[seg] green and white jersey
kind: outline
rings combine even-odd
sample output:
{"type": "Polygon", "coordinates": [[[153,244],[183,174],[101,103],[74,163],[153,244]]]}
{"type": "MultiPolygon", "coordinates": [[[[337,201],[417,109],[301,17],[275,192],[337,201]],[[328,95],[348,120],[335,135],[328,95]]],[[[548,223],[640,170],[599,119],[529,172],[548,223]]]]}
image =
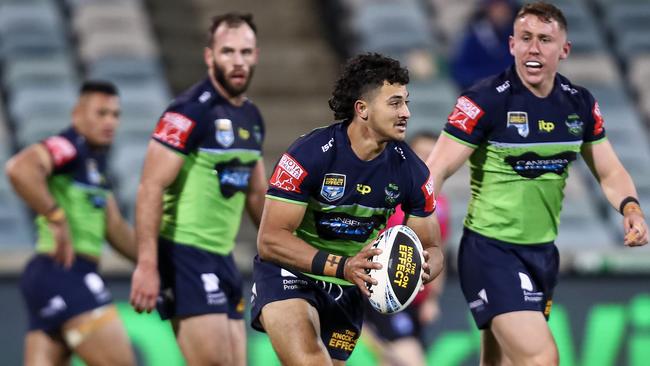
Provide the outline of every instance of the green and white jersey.
{"type": "MultiPolygon", "coordinates": [[[[107,150],[102,148],[91,148],[86,142],[85,138],[77,133],[72,127],[57,135],[41,141],[50,154],[55,168],[47,181],[48,188],[58,205],[64,210],[69,226],[74,252],[96,257],[100,256],[102,247],[105,241],[106,221],[106,203],[109,193],[109,184],[106,177],[107,161],[107,150]]],[[[39,216],[35,219],[38,232],[36,251],[40,253],[52,253],[55,245],[53,235],[44,216],[39,216]]]]}
{"type": "Polygon", "coordinates": [[[605,132],[598,104],[586,89],[571,84],[569,80],[558,73],[551,94],[545,98],[537,98],[522,84],[513,67],[500,75],[487,79],[462,93],[449,117],[443,133],[459,142],[475,149],[469,160],[471,197],[465,222],[466,227],[485,236],[514,244],[535,244],[553,242],[557,236],[564,189],[569,166],[577,157],[583,144],[597,143],[605,140],[605,132]]]}
{"type": "Polygon", "coordinates": [[[264,124],[258,109],[249,101],[238,107],[232,105],[216,91],[209,79],[205,79],[176,98],[160,118],[152,138],[180,154],[185,161],[175,181],[166,189],[163,199],[163,214],[159,235],[176,243],[195,247],[214,253],[226,255],[232,251],[244,208],[251,171],[261,157],[261,149],[264,136],[264,124]]]}

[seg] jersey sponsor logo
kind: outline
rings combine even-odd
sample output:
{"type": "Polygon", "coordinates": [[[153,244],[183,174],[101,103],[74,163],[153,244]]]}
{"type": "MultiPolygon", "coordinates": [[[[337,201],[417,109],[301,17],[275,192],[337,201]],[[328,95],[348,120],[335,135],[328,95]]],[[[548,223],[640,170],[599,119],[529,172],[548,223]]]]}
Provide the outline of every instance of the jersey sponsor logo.
{"type": "Polygon", "coordinates": [[[539,131],[546,133],[549,133],[553,131],[555,127],[555,123],[548,121],[543,120],[539,120],[538,123],[538,127],[539,131]]]}
{"type": "Polygon", "coordinates": [[[430,175],[425,183],[421,188],[425,198],[425,203],[424,212],[433,212],[436,206],[436,202],[434,194],[434,186],[433,177],[430,175]]]}
{"type": "Polygon", "coordinates": [[[400,156],[402,160],[406,160],[406,158],[404,152],[402,148],[398,146],[395,146],[394,149],[400,156]]]}
{"type": "Polygon", "coordinates": [[[240,127],[238,130],[238,134],[241,139],[244,140],[248,140],[250,137],[250,133],[249,131],[245,129],[240,127]]]}
{"type": "Polygon", "coordinates": [[[88,182],[93,185],[99,185],[104,182],[104,178],[99,171],[97,161],[94,159],[86,159],[86,173],[88,182]]]}
{"type": "Polygon", "coordinates": [[[256,142],[256,143],[261,144],[262,140],[262,135],[261,128],[257,125],[256,124],[253,128],[253,135],[256,142]]]}
{"type": "Polygon", "coordinates": [[[502,93],[507,90],[510,86],[510,82],[508,81],[506,81],[502,84],[497,86],[496,89],[498,93],[502,93]]]}
{"type": "Polygon", "coordinates": [[[505,158],[506,163],[510,164],[515,172],[522,177],[533,179],[538,177],[546,173],[554,173],[558,175],[563,175],[570,163],[575,160],[577,156],[576,152],[568,151],[546,157],[543,157],[533,152],[528,152],[519,156],[509,156],[505,158]]]}
{"type": "Polygon", "coordinates": [[[370,186],[362,184],[357,184],[356,188],[357,192],[358,192],[363,195],[369,194],[372,190],[372,189],[370,186]]]}
{"type": "Polygon", "coordinates": [[[206,301],[208,305],[220,305],[226,303],[227,299],[225,294],[220,288],[220,280],[215,273],[202,273],[200,277],[203,284],[204,290],[206,294],[206,301]]]}
{"type": "Polygon", "coordinates": [[[593,117],[595,121],[593,135],[594,133],[594,136],[601,134],[603,131],[604,120],[601,113],[598,102],[595,102],[594,106],[592,111],[593,117]]]}
{"type": "Polygon", "coordinates": [[[54,316],[61,312],[65,311],[67,309],[67,305],[65,301],[61,295],[57,295],[51,298],[50,298],[47,305],[39,310],[39,315],[45,318],[54,316]]]}
{"type": "Polygon", "coordinates": [[[248,189],[250,176],[253,168],[256,162],[252,162],[245,164],[241,162],[237,157],[236,159],[223,163],[215,164],[214,168],[219,180],[219,186],[221,194],[226,198],[231,198],[236,192],[244,192],[248,189]]]}
{"type": "Polygon", "coordinates": [[[277,165],[269,184],[283,190],[297,193],[301,193],[300,186],[308,173],[301,165],[288,154],[284,153],[277,165]]]}
{"type": "Polygon", "coordinates": [[[199,97],[198,99],[200,103],[204,103],[211,98],[211,93],[208,91],[204,91],[199,97]]]}
{"type": "Polygon", "coordinates": [[[333,147],[334,139],[335,138],[331,138],[326,144],[321,146],[321,148],[323,152],[327,152],[329,149],[333,147]]]}
{"type": "Polygon", "coordinates": [[[352,352],[356,345],[358,337],[355,331],[347,329],[343,331],[333,331],[331,336],[328,342],[328,348],[333,349],[338,349],[342,350],[346,352],[352,352]]]}
{"type": "Polygon", "coordinates": [[[178,149],[184,149],[191,132],[196,124],[194,121],[179,113],[173,112],[166,112],[159,121],[154,132],[153,137],[178,149]]]}
{"type": "Polygon", "coordinates": [[[339,199],[344,195],[345,191],[346,179],[346,175],[333,173],[327,173],[324,177],[320,193],[322,197],[326,200],[330,202],[335,201],[339,199]]]}
{"type": "Polygon", "coordinates": [[[385,197],[385,202],[390,206],[395,206],[400,195],[399,186],[394,183],[390,183],[385,187],[384,192],[386,196],[385,197]]]}
{"type": "Polygon", "coordinates": [[[44,140],[44,144],[46,148],[49,152],[52,158],[55,167],[60,167],[64,165],[75,158],[77,151],[74,145],[70,141],[63,137],[59,136],[53,136],[44,140]]]}
{"type": "Polygon", "coordinates": [[[369,217],[359,217],[350,215],[345,213],[335,212],[317,212],[314,213],[317,233],[322,238],[326,240],[350,240],[365,243],[374,231],[386,222],[386,217],[381,215],[377,215],[369,217]]]}
{"type": "Polygon", "coordinates": [[[477,294],[479,298],[479,299],[469,302],[469,306],[471,310],[481,311],[488,302],[486,290],[485,289],[481,289],[477,294]]]}
{"type": "Polygon", "coordinates": [[[235,139],[234,134],[232,123],[231,119],[217,119],[214,121],[215,129],[215,138],[218,143],[224,147],[229,147],[233,144],[235,139]]]}
{"type": "Polygon", "coordinates": [[[567,84],[560,84],[562,90],[568,92],[573,95],[577,94],[578,92],[578,90],[574,88],[573,88],[567,84]]]}
{"type": "Polygon", "coordinates": [[[529,134],[529,129],[527,112],[519,111],[507,111],[507,128],[512,127],[516,127],[517,131],[520,136],[526,138],[529,134]]]}
{"type": "Polygon", "coordinates": [[[458,98],[454,109],[448,117],[448,123],[463,131],[468,134],[472,133],[478,121],[483,116],[484,112],[480,107],[469,98],[465,96],[462,96],[458,98]]]}
{"type": "Polygon", "coordinates": [[[553,303],[552,299],[548,299],[546,302],[545,308],[544,311],[544,315],[548,317],[550,314],[552,307],[552,303],[553,303]]]}
{"type": "Polygon", "coordinates": [[[91,272],[84,276],[84,280],[86,287],[90,290],[97,300],[97,301],[102,302],[110,300],[110,292],[106,288],[104,283],[100,276],[97,273],[91,272]]]}
{"type": "Polygon", "coordinates": [[[570,133],[575,136],[581,136],[583,132],[583,123],[580,119],[580,118],[577,114],[573,113],[568,116],[565,122],[566,127],[567,126],[569,133],[570,133]]]}

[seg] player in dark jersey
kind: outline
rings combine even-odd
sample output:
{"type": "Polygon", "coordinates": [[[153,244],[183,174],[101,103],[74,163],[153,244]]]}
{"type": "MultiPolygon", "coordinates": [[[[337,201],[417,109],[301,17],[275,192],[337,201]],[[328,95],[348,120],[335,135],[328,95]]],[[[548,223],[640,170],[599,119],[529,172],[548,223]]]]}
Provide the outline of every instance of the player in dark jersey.
{"type": "Polygon", "coordinates": [[[459,267],[461,286],[478,327],[483,330],[481,364],[558,365],[558,351],[546,321],[551,310],[553,291],[557,282],[558,252],[554,244],[569,165],[580,153],[598,181],[607,199],[624,216],[625,246],[645,245],[648,240],[647,226],[637,199],[634,184],[607,140],[598,104],[587,90],[574,84],[557,72],[559,62],[567,57],[570,51],[565,16],[554,6],[541,1],[523,6],[516,17],[509,45],[516,63],[503,73],[479,83],[462,93],[449,117],[444,132],[428,159],[437,188],[468,159],[471,172],[471,196],[459,253],[459,267]]]}
{"type": "Polygon", "coordinates": [[[122,217],[106,176],[108,150],[119,122],[120,106],[116,88],[112,84],[98,81],[88,81],[82,85],[79,99],[72,113],[72,126],[59,134],[45,139],[22,150],[7,163],[6,170],[15,191],[35,211],[38,234],[35,256],[28,263],[20,281],[22,293],[28,309],[29,330],[25,338],[24,365],[51,365],[68,364],[72,351],[88,364],[134,365],[135,359],[124,327],[111,300],[111,295],[96,270],[105,239],[114,249],[135,262],[136,250],[134,231],[122,217]]]}
{"type": "Polygon", "coordinates": [[[255,26],[249,14],[228,13],[213,18],[208,45],[204,53],[208,76],[175,99],[163,114],[156,127],[147,151],[136,206],[136,231],[139,248],[138,264],[132,279],[131,303],[137,311],[152,311],[160,292],[158,309],[163,319],[171,319],[177,340],[188,364],[246,365],[246,345],[241,276],[235,265],[232,253],[242,214],[245,208],[255,224],[259,224],[266,190],[266,181],[261,151],[265,125],[256,106],[245,97],[258,57],[255,26]]]}
{"type": "MultiPolygon", "coordinates": [[[[368,342],[376,353],[382,365],[397,365],[401,366],[418,365],[425,365],[425,350],[427,346],[424,342],[425,331],[439,316],[440,312],[438,299],[442,292],[446,275],[444,270],[417,295],[409,307],[401,312],[394,314],[382,314],[373,310],[367,301],[366,306],[362,338],[368,342]]],[[[435,133],[420,131],[410,139],[410,146],[417,156],[424,160],[428,156],[439,136],[435,133]]],[[[436,199],[436,208],[435,213],[439,223],[441,238],[441,246],[443,250],[449,234],[448,220],[449,216],[449,209],[446,197],[440,193],[436,199]]],[[[387,221],[386,228],[404,224],[406,216],[401,207],[397,206],[396,211],[387,221]]]]}
{"type": "Polygon", "coordinates": [[[339,122],[300,137],[280,159],[271,178],[258,238],[258,253],[254,266],[252,324],[255,329],[266,331],[282,363],[288,365],[316,365],[343,364],[353,350],[359,336],[363,316],[362,295],[369,295],[367,283],[377,283],[366,274],[366,269],[379,268],[379,264],[367,260],[379,252],[370,245],[399,203],[409,216],[406,222],[418,235],[426,249],[423,282],[429,282],[440,272],[442,265],[437,219],[432,215],[435,205],[429,172],[425,165],[403,141],[409,116],[407,93],[408,73],[397,61],[377,54],[366,54],[350,59],[336,84],[330,106],[339,122]]]}

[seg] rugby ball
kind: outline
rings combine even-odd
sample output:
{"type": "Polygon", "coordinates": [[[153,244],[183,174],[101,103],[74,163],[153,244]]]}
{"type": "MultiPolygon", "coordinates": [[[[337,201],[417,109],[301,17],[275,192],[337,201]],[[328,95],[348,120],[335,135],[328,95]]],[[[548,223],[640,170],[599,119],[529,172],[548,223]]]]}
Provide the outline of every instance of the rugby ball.
{"type": "Polygon", "coordinates": [[[422,265],[424,261],[422,244],[413,230],[405,225],[396,225],[386,230],[379,235],[373,244],[373,248],[381,249],[382,253],[370,259],[383,265],[381,269],[372,269],[367,272],[372,278],[377,280],[377,285],[368,284],[368,288],[371,294],[369,298],[370,303],[374,309],[381,313],[388,314],[395,313],[403,310],[413,301],[422,285],[422,265]]]}

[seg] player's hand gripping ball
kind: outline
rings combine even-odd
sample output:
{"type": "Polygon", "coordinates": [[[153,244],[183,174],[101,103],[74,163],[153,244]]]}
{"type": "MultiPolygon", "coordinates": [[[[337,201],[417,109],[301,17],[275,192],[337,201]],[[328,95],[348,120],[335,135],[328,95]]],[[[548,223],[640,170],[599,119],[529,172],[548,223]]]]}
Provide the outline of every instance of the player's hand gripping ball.
{"type": "Polygon", "coordinates": [[[386,314],[395,313],[403,310],[413,301],[422,285],[422,265],[424,261],[422,244],[413,230],[403,225],[398,225],[388,229],[378,236],[373,244],[373,248],[378,248],[382,250],[381,254],[371,258],[371,260],[382,264],[382,268],[369,270],[368,274],[378,281],[377,285],[368,284],[368,288],[371,293],[369,301],[373,308],[379,312],[386,314]]]}

